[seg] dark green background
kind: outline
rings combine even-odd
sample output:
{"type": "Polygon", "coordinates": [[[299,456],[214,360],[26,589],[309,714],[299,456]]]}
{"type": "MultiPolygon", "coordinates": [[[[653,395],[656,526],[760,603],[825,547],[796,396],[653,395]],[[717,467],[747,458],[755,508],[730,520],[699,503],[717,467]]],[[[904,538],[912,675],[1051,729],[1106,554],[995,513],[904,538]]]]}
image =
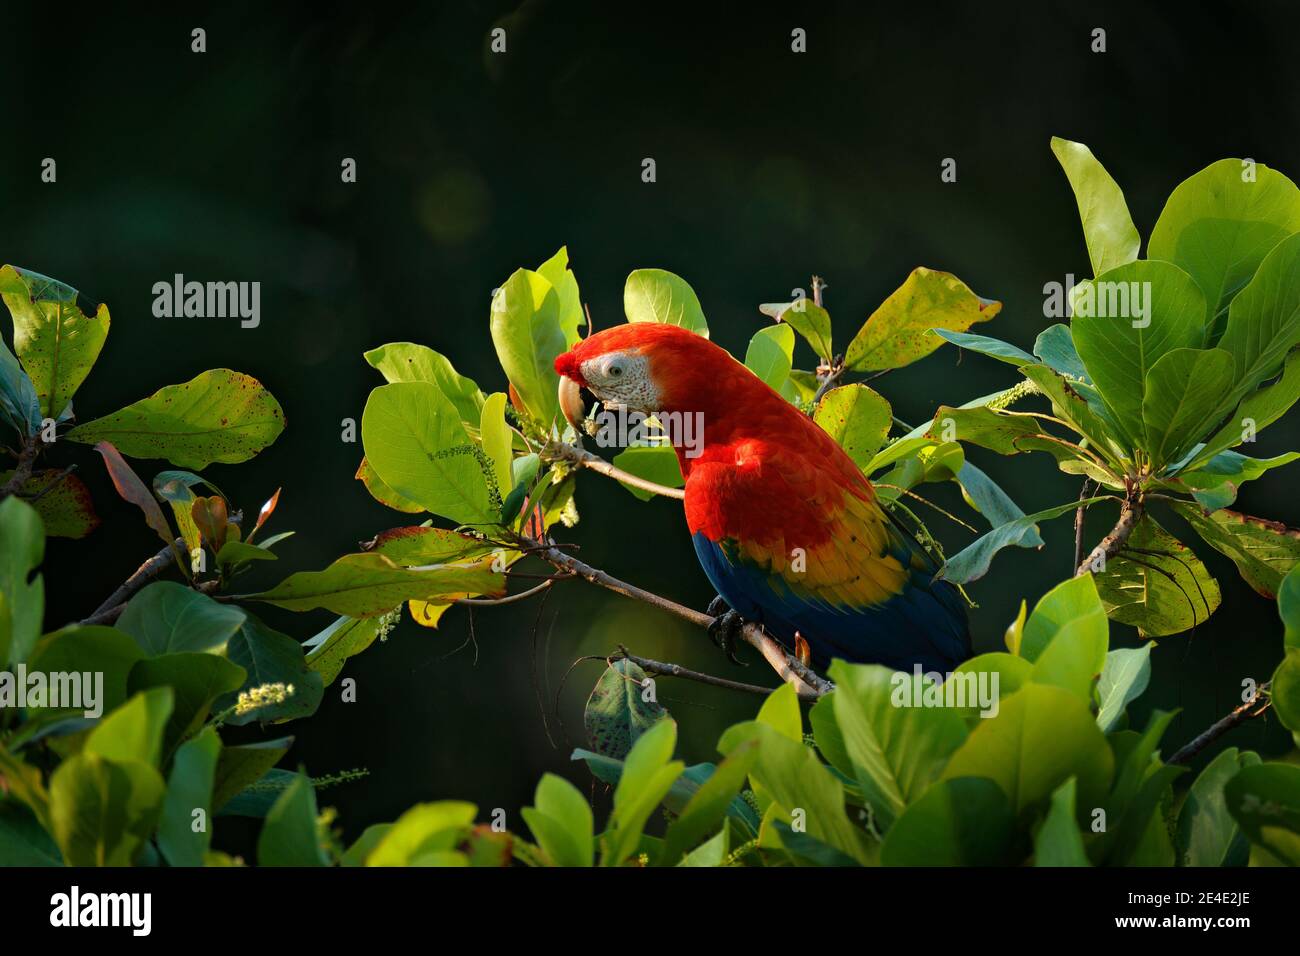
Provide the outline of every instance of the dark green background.
{"type": "MultiPolygon", "coordinates": [[[[3,260],[62,279],[110,306],[115,324],[100,362],[75,399],[83,421],[212,367],[233,367],[261,378],[285,406],[288,431],[255,461],[206,471],[245,510],[285,487],[272,529],[298,531],[249,582],[261,586],[294,569],[318,568],[404,517],[378,506],[352,477],[362,451],[340,441],[340,420],[359,417],[369,390],[380,382],[360,353],[387,341],[415,340],[442,351],[489,392],[505,386],[488,338],[489,293],[519,265],[535,266],[565,243],[598,327],[621,321],[622,280],[632,268],[655,266],[681,273],[698,290],[716,341],[738,353],[763,321],[756,308],[823,274],[840,344],[917,264],[952,271],[1005,309],[984,331],[1027,347],[1044,325],[1042,285],[1090,272],[1072,194],[1047,145],[1053,133],[1088,143],[1118,180],[1144,237],[1174,185],[1217,158],[1247,156],[1300,176],[1295,20],[1281,3],[1152,6],[1047,3],[1031,11],[986,4],[889,4],[887,16],[855,4],[776,16],[641,4],[632,11],[541,2],[521,6],[349,5],[328,16],[266,5],[88,21],[55,8],[8,10],[1,77],[6,95],[6,145],[0,156],[3,260]],[[261,281],[262,326],[244,331],[235,320],[154,319],[151,286],[180,272],[193,279],[261,281]],[[508,28],[508,54],[487,55],[486,32],[499,21],[508,28]],[[791,27],[808,29],[808,54],[789,52],[791,27]],[[339,182],[343,156],[358,159],[359,183],[339,182]],[[38,181],[44,156],[58,159],[58,184],[38,181]],[[191,27],[207,28],[208,53],[190,53],[191,27]],[[1094,26],[1108,30],[1108,53],[1089,52],[1094,26]],[[940,183],[942,158],[958,160],[958,182],[940,183]],[[657,160],[658,183],[641,183],[640,161],[657,160]]],[[[350,836],[420,800],[459,797],[515,815],[546,769],[589,779],[567,756],[582,740],[581,705],[602,665],[580,664],[553,706],[571,661],[625,643],[640,653],[764,682],[766,668],[732,669],[699,631],[576,582],[557,587],[549,602],[476,612],[452,611],[437,632],[408,623],[348,666],[359,700],[346,705],[332,687],[317,717],[289,728],[298,738],[289,761],[317,774],[365,766],[368,778],[321,793],[350,836]]],[[[1168,739],[1180,744],[1238,702],[1242,678],[1265,679],[1281,647],[1275,611],[1212,552],[1205,558],[1224,585],[1223,606],[1209,624],[1159,644],[1153,685],[1140,707],[1184,708],[1168,739]]],[[[584,476],[576,541],[585,560],[698,608],[711,598],[673,501],[639,502],[598,476],[584,476]]],[[[158,546],[135,510],[115,497],[93,452],[69,445],[51,458],[81,463],[105,524],[86,542],[51,541],[46,564],[49,629],[85,615],[158,546]]],[[[976,646],[994,650],[1022,597],[1034,600],[1069,571],[1073,535],[1068,520],[1044,527],[1044,552],[1006,551],[974,590],[976,646]]],[[[949,349],[877,383],[906,421],[1014,382],[1008,366],[949,349]]],[[[753,713],[758,700],[663,680],[660,696],[678,719],[687,761],[711,760],[720,728],[753,713]]],[[[1079,487],[1042,457],[1001,458],[972,454],[1029,512],[1072,499],[1079,487]]],[[[1248,486],[1241,509],[1300,525],[1292,467],[1248,486]]],[[[1300,447],[1296,415],[1262,435],[1257,455],[1300,447]]],[[[331,618],[269,611],[272,624],[305,639],[331,618]]],[[[1232,742],[1281,752],[1286,736],[1258,721],[1232,742]]],[[[940,517],[932,524],[953,551],[970,537],[940,517]]],[[[165,465],[137,463],[146,479],[165,465]]]]}

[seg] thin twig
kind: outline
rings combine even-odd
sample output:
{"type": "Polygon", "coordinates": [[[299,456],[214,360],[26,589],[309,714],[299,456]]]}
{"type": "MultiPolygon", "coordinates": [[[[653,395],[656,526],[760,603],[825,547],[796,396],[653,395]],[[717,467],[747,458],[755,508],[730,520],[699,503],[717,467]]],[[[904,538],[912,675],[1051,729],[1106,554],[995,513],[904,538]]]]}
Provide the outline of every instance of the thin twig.
{"type": "MultiPolygon", "coordinates": [[[[603,571],[586,564],[554,547],[538,551],[539,556],[555,567],[571,571],[588,582],[651,605],[698,626],[707,628],[714,620],[709,615],[685,606],[616,578],[603,571]]],[[[746,641],[760,652],[782,679],[795,684],[797,692],[809,691],[816,697],[834,690],[834,685],[817,674],[801,661],[791,655],[759,625],[748,622],[740,632],[746,641]]],[[[538,544],[525,538],[525,545],[532,546],[538,544]]]]}
{"type": "Polygon", "coordinates": [[[41,490],[31,497],[26,499],[29,504],[34,503],[52,491],[65,479],[79,467],[75,464],[71,464],[51,479],[41,490]]]}
{"type": "Polygon", "coordinates": [[[1207,729],[1171,756],[1165,763],[1171,765],[1187,763],[1214,741],[1239,725],[1266,712],[1271,705],[1272,701],[1268,693],[1271,682],[1266,682],[1257,688],[1257,693],[1251,701],[1242,704],[1207,729]]]}
{"type": "Polygon", "coordinates": [[[78,622],[83,625],[103,624],[116,619],[126,601],[146,583],[155,577],[175,561],[177,550],[182,551],[185,547],[184,539],[179,537],[170,545],[165,547],[147,560],[90,615],[78,622]]]}
{"type": "Polygon", "coordinates": [[[537,585],[524,591],[494,599],[486,599],[464,598],[456,599],[451,603],[475,606],[493,606],[504,605],[527,599],[548,589],[557,580],[564,579],[561,577],[549,577],[537,585]]]}
{"type": "MultiPolygon", "coordinates": [[[[766,696],[773,692],[773,688],[730,680],[705,673],[692,670],[671,662],[663,662],[633,654],[623,645],[619,645],[619,650],[622,657],[636,664],[644,671],[658,675],[678,677],[722,688],[766,696]]],[[[816,692],[806,691],[799,695],[810,700],[815,700],[819,696],[816,692]]]]}
{"type": "Polygon", "coordinates": [[[543,457],[549,460],[562,460],[593,471],[627,484],[655,494],[681,500],[686,496],[682,489],[668,487],[632,474],[619,468],[590,452],[565,443],[553,442],[543,450],[543,457]]]}
{"type": "MultiPolygon", "coordinates": [[[[1077,569],[1083,563],[1083,540],[1085,507],[1081,506],[1075,512],[1075,542],[1074,561],[1071,568],[1077,569]]],[[[1093,479],[1085,478],[1079,498],[1081,502],[1090,497],[1090,489],[1093,479]]]]}

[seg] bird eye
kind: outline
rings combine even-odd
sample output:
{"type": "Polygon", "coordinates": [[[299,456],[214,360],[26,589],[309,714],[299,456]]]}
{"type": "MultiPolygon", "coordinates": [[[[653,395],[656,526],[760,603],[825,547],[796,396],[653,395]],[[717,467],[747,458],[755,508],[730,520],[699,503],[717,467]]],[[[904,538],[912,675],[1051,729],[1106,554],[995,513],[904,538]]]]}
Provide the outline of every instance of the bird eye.
{"type": "Polygon", "coordinates": [[[608,374],[612,377],[620,377],[624,372],[622,365],[612,362],[608,369],[608,374]]]}

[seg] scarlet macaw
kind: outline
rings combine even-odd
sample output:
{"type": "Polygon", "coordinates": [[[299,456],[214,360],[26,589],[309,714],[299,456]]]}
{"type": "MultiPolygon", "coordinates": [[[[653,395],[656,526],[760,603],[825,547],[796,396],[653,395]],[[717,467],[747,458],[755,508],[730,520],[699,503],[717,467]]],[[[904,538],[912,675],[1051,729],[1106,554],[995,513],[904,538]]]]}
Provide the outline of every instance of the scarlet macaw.
{"type": "Polygon", "coordinates": [[[871,482],[831,436],[720,347],[690,331],[667,324],[626,324],[593,334],[556,359],[562,410],[574,422],[582,416],[581,388],[586,388],[605,404],[649,414],[661,412],[700,413],[705,436],[697,458],[675,442],[685,484],[685,516],[702,569],[730,611],[719,615],[714,625],[731,638],[742,621],[760,623],[785,646],[794,651],[796,631],[808,643],[814,666],[824,666],[831,658],[880,663],[902,670],[948,671],[971,654],[964,600],[953,585],[934,578],[935,563],[880,505],[871,482]]]}

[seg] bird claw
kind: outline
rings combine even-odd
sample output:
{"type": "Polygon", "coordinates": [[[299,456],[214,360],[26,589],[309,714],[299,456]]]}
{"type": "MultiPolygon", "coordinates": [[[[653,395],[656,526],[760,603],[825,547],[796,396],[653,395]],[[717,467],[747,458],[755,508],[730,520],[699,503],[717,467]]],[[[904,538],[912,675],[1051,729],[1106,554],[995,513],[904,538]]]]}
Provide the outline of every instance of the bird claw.
{"type": "Polygon", "coordinates": [[[741,666],[748,666],[737,657],[735,651],[740,639],[740,634],[746,623],[738,612],[730,608],[722,598],[718,596],[709,606],[708,613],[714,617],[707,629],[709,635],[714,644],[724,651],[731,663],[741,666]]]}

